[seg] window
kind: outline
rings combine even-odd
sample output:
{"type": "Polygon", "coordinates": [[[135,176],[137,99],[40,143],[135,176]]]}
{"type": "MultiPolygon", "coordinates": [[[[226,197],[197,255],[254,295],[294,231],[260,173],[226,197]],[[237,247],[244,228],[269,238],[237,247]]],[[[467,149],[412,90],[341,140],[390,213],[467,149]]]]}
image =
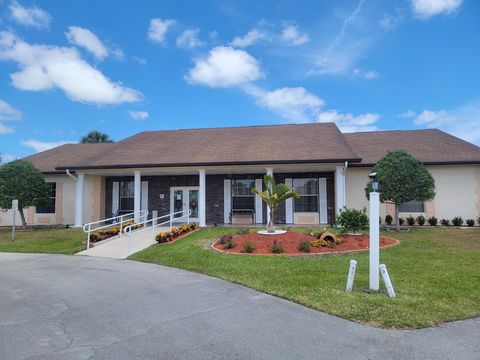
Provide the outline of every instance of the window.
{"type": "Polygon", "coordinates": [[[255,180],[251,179],[242,179],[238,180],[232,180],[232,210],[254,210],[255,202],[255,196],[252,192],[255,186],[255,180]]]}
{"type": "Polygon", "coordinates": [[[399,206],[399,211],[402,212],[424,212],[424,202],[422,201],[416,200],[412,200],[404,203],[399,206]]]}
{"type": "Polygon", "coordinates": [[[47,183],[48,187],[49,187],[50,195],[49,201],[43,205],[36,208],[36,212],[40,214],[54,214],[56,209],[55,210],[56,194],[56,184],[57,183],[53,182],[51,183],[47,183]]]}
{"type": "Polygon", "coordinates": [[[119,200],[120,198],[119,209],[121,211],[127,211],[132,212],[134,209],[134,182],[132,181],[127,181],[123,182],[120,182],[119,187],[119,200]]]}
{"type": "Polygon", "coordinates": [[[294,212],[318,212],[319,200],[318,196],[319,190],[318,183],[318,179],[310,178],[304,179],[293,179],[293,186],[295,191],[300,195],[300,199],[294,199],[294,212]]]}

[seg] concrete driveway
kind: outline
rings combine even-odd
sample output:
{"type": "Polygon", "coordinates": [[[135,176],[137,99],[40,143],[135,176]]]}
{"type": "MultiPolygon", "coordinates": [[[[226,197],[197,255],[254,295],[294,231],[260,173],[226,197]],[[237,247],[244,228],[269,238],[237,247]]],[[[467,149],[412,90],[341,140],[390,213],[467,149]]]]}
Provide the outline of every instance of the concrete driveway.
{"type": "Polygon", "coordinates": [[[124,260],[73,256],[0,253],[0,359],[209,359],[480,359],[480,319],[461,321],[435,328],[412,331],[392,331],[373,328],[346,321],[308,308],[217,279],[176,269],[124,260]]]}

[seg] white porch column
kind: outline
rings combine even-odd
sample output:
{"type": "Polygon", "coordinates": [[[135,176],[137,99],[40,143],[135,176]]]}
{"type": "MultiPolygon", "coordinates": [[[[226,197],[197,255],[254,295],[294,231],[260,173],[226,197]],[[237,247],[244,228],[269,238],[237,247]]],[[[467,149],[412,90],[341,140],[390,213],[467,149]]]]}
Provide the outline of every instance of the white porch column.
{"type": "Polygon", "coordinates": [[[206,180],[205,169],[199,169],[199,197],[198,201],[199,215],[199,226],[201,227],[205,227],[206,225],[206,180]]]}
{"type": "Polygon", "coordinates": [[[76,185],[75,211],[75,220],[74,227],[82,227],[83,225],[83,211],[84,189],[84,176],[86,176],[82,173],[78,173],[76,185]]]}
{"type": "Polygon", "coordinates": [[[135,171],[134,174],[134,222],[139,223],[141,218],[139,213],[141,209],[141,172],[139,171],[135,171]]]}
{"type": "Polygon", "coordinates": [[[342,166],[337,166],[335,172],[335,201],[336,213],[338,214],[345,206],[345,174],[344,167],[342,166]]]}
{"type": "MultiPolygon", "coordinates": [[[[266,174],[270,176],[273,176],[273,168],[266,168],[266,174]]],[[[267,225],[269,224],[270,220],[270,209],[267,205],[267,225]]]]}

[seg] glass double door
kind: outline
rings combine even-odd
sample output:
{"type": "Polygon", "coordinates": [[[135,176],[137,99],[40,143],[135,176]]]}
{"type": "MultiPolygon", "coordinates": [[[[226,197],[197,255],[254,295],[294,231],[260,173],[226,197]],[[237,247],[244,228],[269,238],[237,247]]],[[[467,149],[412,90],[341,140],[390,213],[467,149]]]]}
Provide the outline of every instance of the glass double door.
{"type": "MultiPolygon", "coordinates": [[[[191,209],[190,222],[198,222],[198,187],[171,187],[170,193],[171,205],[171,212],[178,213],[174,217],[178,218],[187,215],[187,211],[191,209]]],[[[186,221],[186,218],[182,218],[181,221],[186,221]]]]}

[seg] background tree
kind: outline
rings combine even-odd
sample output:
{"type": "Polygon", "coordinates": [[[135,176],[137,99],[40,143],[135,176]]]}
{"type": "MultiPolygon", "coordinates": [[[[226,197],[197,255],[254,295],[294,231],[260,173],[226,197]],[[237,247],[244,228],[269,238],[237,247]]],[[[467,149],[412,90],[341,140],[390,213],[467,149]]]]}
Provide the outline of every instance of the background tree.
{"type": "Polygon", "coordinates": [[[10,209],[12,204],[12,200],[18,200],[18,207],[22,223],[22,227],[26,230],[27,226],[23,210],[28,207],[33,206],[39,206],[43,205],[49,201],[51,195],[48,186],[39,170],[34,167],[32,163],[22,160],[15,160],[4,165],[0,166],[0,208],[6,209],[10,209]]]}
{"type": "MultiPolygon", "coordinates": [[[[435,195],[435,183],[433,177],[419,160],[403,150],[396,150],[390,152],[377,163],[371,171],[378,173],[377,180],[379,184],[380,202],[392,202],[395,206],[395,215],[396,229],[400,230],[399,217],[399,205],[411,200],[426,201],[432,200],[435,195]]],[[[367,183],[365,190],[367,198],[372,190],[372,180],[367,183]]]]}
{"type": "Polygon", "coordinates": [[[90,132],[85,136],[83,137],[82,138],[80,142],[83,143],[110,143],[114,142],[110,139],[108,134],[102,133],[98,131],[95,130],[90,132]]]}
{"type": "Polygon", "coordinates": [[[286,200],[289,198],[299,198],[299,194],[292,189],[291,187],[281,183],[278,185],[273,177],[274,176],[266,175],[264,177],[264,182],[266,190],[261,192],[256,189],[251,190],[253,193],[259,195],[269,208],[270,212],[269,222],[267,226],[268,231],[272,232],[275,230],[274,219],[275,210],[286,200]]]}

